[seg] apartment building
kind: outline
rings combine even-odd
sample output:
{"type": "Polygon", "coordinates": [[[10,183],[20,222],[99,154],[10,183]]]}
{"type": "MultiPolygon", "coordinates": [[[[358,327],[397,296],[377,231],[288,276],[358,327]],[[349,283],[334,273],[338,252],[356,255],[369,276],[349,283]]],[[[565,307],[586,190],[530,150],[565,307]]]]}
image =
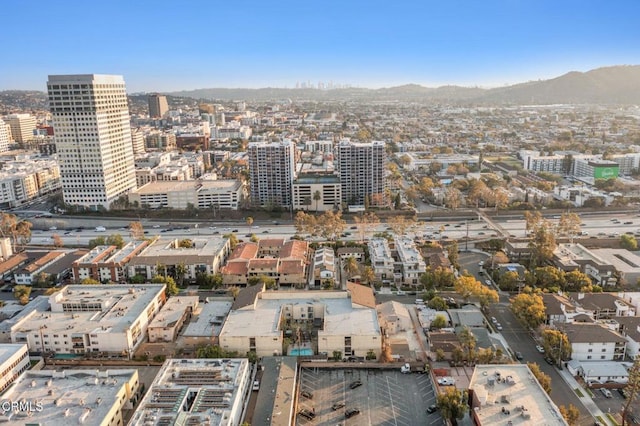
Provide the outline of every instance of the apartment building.
{"type": "Polygon", "coordinates": [[[419,283],[420,276],[426,272],[426,263],[415,243],[413,239],[405,236],[398,236],[394,236],[395,250],[398,255],[398,260],[397,264],[400,272],[400,279],[403,284],[417,286],[419,283]]]}
{"type": "Polygon", "coordinates": [[[159,274],[175,277],[180,276],[178,269],[184,268],[181,279],[195,280],[198,273],[216,274],[229,254],[230,250],[229,239],[212,237],[197,237],[189,239],[192,247],[181,247],[179,239],[156,239],[128,262],[127,269],[128,276],[141,276],[148,280],[159,274]]]}
{"type": "Polygon", "coordinates": [[[386,190],[388,186],[386,178],[386,168],[387,158],[384,142],[376,141],[367,143],[353,142],[349,140],[341,140],[337,146],[337,167],[342,189],[342,201],[351,205],[364,205],[368,202],[372,206],[383,206],[387,204],[386,195],[386,190]]]}
{"type": "Polygon", "coordinates": [[[377,281],[390,282],[394,276],[394,262],[389,245],[387,240],[383,238],[371,238],[368,243],[368,246],[371,263],[377,281]]]}
{"type": "Polygon", "coordinates": [[[249,144],[248,150],[250,181],[250,191],[251,201],[254,206],[277,206],[288,209],[292,208],[292,184],[295,178],[295,146],[292,141],[270,142],[253,142],[249,144]]]}
{"type": "Polygon", "coordinates": [[[610,329],[603,324],[593,323],[564,323],[562,324],[557,324],[557,328],[566,334],[571,346],[571,359],[581,361],[621,361],[625,359],[626,349],[626,338],[616,331],[610,329]]]}
{"type": "Polygon", "coordinates": [[[111,203],[127,192],[136,188],[130,120],[125,83],[122,76],[89,74],[91,75],[50,75],[47,83],[49,102],[56,138],[56,146],[60,168],[64,203],[78,205],[91,209],[109,209],[111,203]]]}
{"type": "Polygon", "coordinates": [[[0,394],[6,390],[20,375],[30,367],[30,360],[27,345],[23,344],[0,344],[0,394]]]}
{"type": "Polygon", "coordinates": [[[102,283],[119,283],[127,280],[127,266],[130,260],[136,256],[149,245],[149,241],[131,241],[120,249],[114,246],[98,246],[92,249],[86,254],[77,260],[72,265],[73,282],[79,283],[88,278],[96,280],[102,283]]]}
{"type": "Polygon", "coordinates": [[[164,284],[147,284],[145,285],[108,285],[104,286],[88,285],[78,285],[66,286],[48,297],[38,297],[31,302],[16,316],[3,322],[0,336],[5,340],[9,339],[13,343],[26,344],[31,352],[74,354],[95,353],[130,358],[141,343],[146,340],[148,325],[166,300],[164,284]]]}
{"type": "Polygon", "coordinates": [[[181,328],[185,322],[189,320],[199,304],[199,296],[176,296],[170,298],[160,310],[148,326],[149,343],[167,342],[171,342],[175,341],[181,328]]]}
{"type": "Polygon", "coordinates": [[[122,369],[104,370],[88,369],[86,370],[30,370],[23,373],[11,388],[3,396],[4,401],[22,401],[27,402],[11,410],[4,411],[0,416],[0,421],[21,424],[45,425],[74,423],[101,426],[116,426],[123,425],[123,410],[132,408],[140,386],[137,369],[122,369]]]}
{"type": "Polygon", "coordinates": [[[5,152],[9,150],[9,145],[12,140],[11,133],[10,125],[1,120],[0,121],[0,152],[5,152]]]}
{"type": "Polygon", "coordinates": [[[234,359],[171,359],[166,361],[156,376],[148,391],[128,424],[131,426],[156,426],[172,424],[197,425],[240,425],[251,386],[251,370],[248,359],[243,358],[234,359]]]}

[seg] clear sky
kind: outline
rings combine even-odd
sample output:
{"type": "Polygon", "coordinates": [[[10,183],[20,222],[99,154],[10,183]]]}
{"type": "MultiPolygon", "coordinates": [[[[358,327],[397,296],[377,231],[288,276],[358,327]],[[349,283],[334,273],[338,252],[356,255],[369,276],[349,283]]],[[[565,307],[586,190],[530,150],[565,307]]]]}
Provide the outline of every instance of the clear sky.
{"type": "Polygon", "coordinates": [[[447,84],[490,87],[558,76],[572,70],[585,71],[602,66],[640,63],[640,0],[364,0],[318,0],[314,1],[266,0],[17,0],[2,2],[0,89],[45,89],[48,74],[104,73],[124,75],[129,92],[164,91],[216,87],[295,87],[296,82],[330,82],[372,88],[414,83],[432,87],[447,84]]]}

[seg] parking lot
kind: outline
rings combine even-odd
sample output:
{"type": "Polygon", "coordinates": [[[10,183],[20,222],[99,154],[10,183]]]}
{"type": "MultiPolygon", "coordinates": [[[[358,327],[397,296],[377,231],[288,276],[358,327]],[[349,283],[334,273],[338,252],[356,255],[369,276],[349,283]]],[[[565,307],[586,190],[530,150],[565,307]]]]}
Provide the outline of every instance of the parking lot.
{"type": "MultiPolygon", "coordinates": [[[[626,404],[627,400],[623,398],[617,390],[611,388],[611,398],[605,397],[603,393],[598,389],[593,388],[591,390],[593,394],[593,400],[600,409],[605,413],[611,413],[621,424],[621,413],[623,405],[626,404]]],[[[640,403],[637,401],[633,401],[631,408],[632,417],[627,419],[627,424],[640,424],[640,403]]]]}
{"type": "Polygon", "coordinates": [[[339,424],[354,425],[442,425],[443,421],[438,411],[428,415],[425,409],[436,401],[429,374],[403,374],[399,371],[356,369],[317,369],[303,368],[301,371],[297,411],[304,409],[316,414],[312,421],[297,415],[297,425],[335,425],[339,424]],[[361,412],[345,420],[345,412],[350,409],[357,409],[361,412]],[[351,385],[358,380],[363,384],[352,389],[351,385]],[[334,410],[333,404],[345,405],[334,410]]]}

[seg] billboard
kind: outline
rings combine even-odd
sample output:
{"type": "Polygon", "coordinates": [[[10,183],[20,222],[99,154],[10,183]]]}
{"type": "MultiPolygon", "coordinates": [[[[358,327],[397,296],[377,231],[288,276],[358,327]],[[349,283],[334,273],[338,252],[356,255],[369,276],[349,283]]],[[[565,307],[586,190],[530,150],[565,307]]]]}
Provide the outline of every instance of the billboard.
{"type": "Polygon", "coordinates": [[[604,179],[617,178],[619,173],[619,165],[609,165],[605,166],[594,166],[594,179],[604,179]]]}

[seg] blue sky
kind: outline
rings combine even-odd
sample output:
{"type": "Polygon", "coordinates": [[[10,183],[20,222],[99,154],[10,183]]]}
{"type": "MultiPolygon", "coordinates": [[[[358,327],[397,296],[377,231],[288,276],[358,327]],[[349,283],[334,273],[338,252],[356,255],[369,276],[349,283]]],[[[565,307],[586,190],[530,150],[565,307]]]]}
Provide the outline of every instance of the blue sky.
{"type": "Polygon", "coordinates": [[[294,87],[297,81],[330,82],[372,88],[414,83],[432,87],[446,84],[491,87],[558,76],[572,70],[585,71],[602,66],[640,63],[640,0],[444,0],[440,1],[368,0],[320,0],[316,1],[190,0],[173,1],[117,0],[3,1],[1,32],[4,36],[0,66],[0,89],[45,89],[48,74],[87,73],[123,74],[129,91],[166,91],[212,87],[294,87]]]}

